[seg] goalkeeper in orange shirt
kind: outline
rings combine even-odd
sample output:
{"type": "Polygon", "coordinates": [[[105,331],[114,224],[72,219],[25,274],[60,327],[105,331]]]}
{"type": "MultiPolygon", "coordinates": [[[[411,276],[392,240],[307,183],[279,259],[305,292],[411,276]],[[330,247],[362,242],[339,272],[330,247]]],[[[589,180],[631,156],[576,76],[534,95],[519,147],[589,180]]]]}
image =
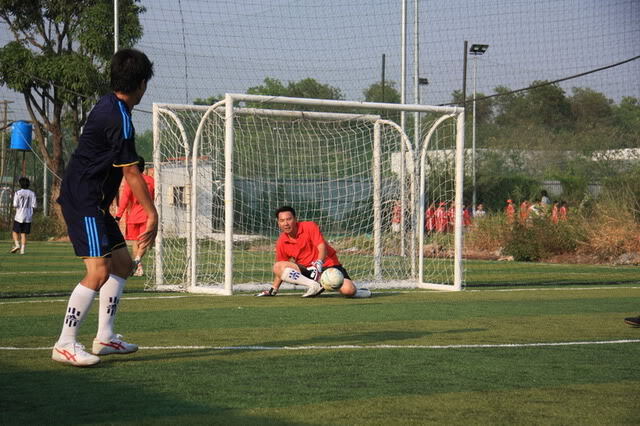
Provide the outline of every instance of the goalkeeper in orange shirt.
{"type": "MultiPolygon", "coordinates": [[[[115,219],[119,221],[126,211],[126,221],[125,240],[133,242],[134,267],[133,276],[143,276],[144,272],[141,260],[147,250],[147,246],[142,247],[138,245],[138,239],[146,230],[147,215],[143,207],[135,197],[129,185],[125,181],[119,203],[119,207],[115,219]]],[[[146,184],[152,201],[154,198],[155,186],[154,179],[147,174],[143,173],[145,169],[145,162],[144,158],[140,156],[138,162],[138,168],[146,184]]]]}
{"type": "Polygon", "coordinates": [[[302,297],[314,297],[323,292],[323,288],[318,282],[324,268],[338,268],[344,277],[344,282],[339,291],[343,296],[358,298],[367,298],[371,296],[371,292],[367,289],[363,288],[358,289],[339,260],[335,250],[326,242],[317,224],[311,221],[298,222],[295,211],[291,206],[282,206],[276,210],[275,216],[281,233],[276,243],[276,261],[273,267],[274,279],[272,286],[256,295],[261,297],[276,296],[282,282],[302,285],[308,288],[302,297]]]}

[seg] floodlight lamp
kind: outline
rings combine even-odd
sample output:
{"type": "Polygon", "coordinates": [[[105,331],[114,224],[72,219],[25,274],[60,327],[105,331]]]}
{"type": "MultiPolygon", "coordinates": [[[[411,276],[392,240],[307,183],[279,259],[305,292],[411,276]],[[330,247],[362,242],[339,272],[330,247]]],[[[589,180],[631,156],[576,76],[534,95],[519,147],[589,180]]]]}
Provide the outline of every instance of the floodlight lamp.
{"type": "Polygon", "coordinates": [[[472,44],[470,48],[469,53],[472,55],[481,55],[485,53],[489,46],[488,44],[472,44]]]}

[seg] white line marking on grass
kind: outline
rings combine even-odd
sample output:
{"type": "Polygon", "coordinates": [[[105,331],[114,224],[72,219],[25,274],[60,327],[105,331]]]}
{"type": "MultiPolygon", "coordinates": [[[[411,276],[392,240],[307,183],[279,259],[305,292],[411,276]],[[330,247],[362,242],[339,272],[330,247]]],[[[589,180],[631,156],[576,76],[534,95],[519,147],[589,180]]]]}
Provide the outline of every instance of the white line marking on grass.
{"type": "MultiPolygon", "coordinates": [[[[529,288],[507,289],[488,289],[484,290],[480,289],[469,290],[465,290],[461,293],[468,292],[506,292],[529,291],[567,291],[578,290],[582,291],[597,290],[617,290],[640,289],[640,286],[616,287],[609,287],[559,288],[529,288]]],[[[124,300],[171,299],[209,297],[220,297],[219,295],[201,294],[191,294],[187,295],[163,296],[145,296],[123,297],[124,300]]],[[[411,290],[398,290],[380,291],[381,294],[395,294],[420,293],[449,294],[455,294],[450,292],[444,292],[436,290],[413,289],[411,290]]],[[[51,303],[68,302],[68,299],[53,299],[49,300],[24,300],[0,302],[0,305],[30,303],[51,303]]],[[[238,292],[233,296],[249,296],[254,297],[254,293],[242,292],[238,292]]],[[[302,293],[290,292],[292,293],[280,293],[279,296],[298,296],[302,293]]],[[[34,294],[26,297],[46,297],[46,294],[34,294]]],[[[325,296],[336,297],[341,296],[337,294],[328,294],[325,296]]],[[[376,293],[374,290],[373,294],[375,298],[376,293]]]]}
{"type": "MultiPolygon", "coordinates": [[[[617,344],[640,343],[640,339],[626,339],[625,340],[593,341],[557,342],[521,343],[491,344],[435,345],[321,345],[299,346],[153,346],[147,347],[141,346],[140,350],[245,350],[249,351],[258,350],[278,350],[293,351],[316,350],[357,349],[456,349],[511,348],[548,347],[571,346],[599,345],[617,344]]],[[[29,350],[51,350],[53,347],[35,347],[25,348],[13,347],[0,347],[0,350],[12,351],[29,350]]]]}
{"type": "Polygon", "coordinates": [[[524,288],[502,289],[488,289],[484,290],[480,289],[465,289],[464,292],[506,292],[529,291],[545,291],[543,290],[558,291],[581,290],[581,291],[592,290],[603,290],[626,289],[640,289],[640,287],[636,286],[612,286],[608,287],[550,287],[524,288]]]}
{"type": "MultiPolygon", "coordinates": [[[[174,296],[150,296],[128,297],[123,297],[123,300],[136,300],[159,299],[175,299],[193,297],[200,297],[202,296],[186,295],[178,295],[174,296]]],[[[66,299],[61,299],[39,300],[32,300],[16,301],[0,302],[0,305],[12,304],[35,303],[47,303],[68,302],[68,298],[66,299]]]]}
{"type": "Polygon", "coordinates": [[[42,275],[46,274],[49,275],[54,273],[57,274],[74,274],[81,275],[86,274],[86,270],[69,270],[65,271],[18,271],[4,272],[0,272],[0,275],[42,275]]]}

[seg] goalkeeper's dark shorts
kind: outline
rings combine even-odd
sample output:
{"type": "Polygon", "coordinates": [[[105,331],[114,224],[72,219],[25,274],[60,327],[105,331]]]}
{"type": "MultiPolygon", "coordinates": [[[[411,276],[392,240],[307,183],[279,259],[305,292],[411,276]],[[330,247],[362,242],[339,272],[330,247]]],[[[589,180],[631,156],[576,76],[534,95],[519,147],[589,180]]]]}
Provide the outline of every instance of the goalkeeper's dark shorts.
{"type": "MultiPolygon", "coordinates": [[[[352,280],[349,275],[345,268],[341,265],[334,265],[323,269],[325,270],[331,268],[335,268],[342,272],[344,279],[352,280]]],[[[308,277],[306,278],[314,279],[312,276],[312,271],[311,271],[306,267],[299,264],[297,264],[303,276],[308,277]]]]}

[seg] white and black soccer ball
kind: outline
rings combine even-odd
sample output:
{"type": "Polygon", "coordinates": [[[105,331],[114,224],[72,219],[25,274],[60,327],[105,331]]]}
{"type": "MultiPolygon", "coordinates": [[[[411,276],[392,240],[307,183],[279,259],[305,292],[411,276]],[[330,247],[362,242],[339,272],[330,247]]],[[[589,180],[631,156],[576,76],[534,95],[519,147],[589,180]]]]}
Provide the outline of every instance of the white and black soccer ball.
{"type": "Polygon", "coordinates": [[[344,281],[344,277],[342,272],[338,269],[334,268],[327,268],[322,274],[320,279],[320,283],[325,290],[332,291],[338,290],[342,285],[344,281]]]}

